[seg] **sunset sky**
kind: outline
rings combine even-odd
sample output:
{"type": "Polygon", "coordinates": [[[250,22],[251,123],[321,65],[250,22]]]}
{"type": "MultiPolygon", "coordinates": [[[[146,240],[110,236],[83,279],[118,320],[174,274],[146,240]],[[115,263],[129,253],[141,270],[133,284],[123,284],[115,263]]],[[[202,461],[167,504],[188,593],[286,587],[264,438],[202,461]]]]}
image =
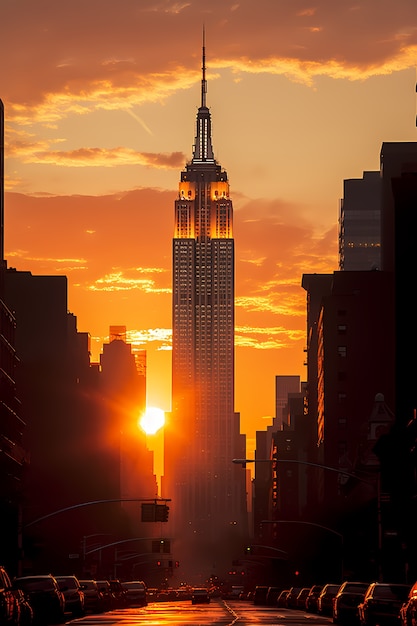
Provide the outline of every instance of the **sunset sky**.
{"type": "Polygon", "coordinates": [[[362,177],[364,171],[378,170],[382,141],[416,141],[417,0],[178,0],[0,0],[0,94],[5,110],[5,254],[8,265],[38,275],[65,274],[68,278],[68,307],[77,317],[78,330],[92,334],[92,361],[97,361],[111,325],[126,325],[130,342],[148,353],[147,385],[148,403],[169,411],[171,388],[171,246],[175,201],[181,171],[192,154],[197,109],[200,103],[202,29],[204,24],[208,89],[207,104],[211,110],[215,158],[228,173],[233,204],[236,259],[236,410],[241,413],[241,431],[248,436],[248,455],[254,451],[255,433],[273,423],[275,375],[298,374],[305,378],[306,292],[300,287],[303,273],[329,273],[337,269],[338,214],[344,179],[362,177]]]}

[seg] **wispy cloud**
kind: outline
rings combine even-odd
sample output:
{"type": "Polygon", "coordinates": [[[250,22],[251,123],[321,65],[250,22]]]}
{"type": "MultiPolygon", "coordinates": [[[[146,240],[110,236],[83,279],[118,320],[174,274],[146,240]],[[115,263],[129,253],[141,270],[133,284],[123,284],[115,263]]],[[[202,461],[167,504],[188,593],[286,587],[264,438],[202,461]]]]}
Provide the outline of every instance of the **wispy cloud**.
{"type": "Polygon", "coordinates": [[[259,327],[237,326],[235,330],[235,342],[237,347],[242,348],[253,348],[257,350],[274,350],[286,348],[295,342],[305,339],[305,332],[300,330],[290,330],[284,327],[259,327]]]}
{"type": "Polygon", "coordinates": [[[21,141],[9,144],[7,151],[9,157],[19,158],[25,163],[39,164],[46,165],[50,164],[68,167],[110,167],[126,165],[139,165],[161,169],[181,169],[187,157],[181,152],[175,152],[167,154],[143,152],[139,152],[125,147],[109,148],[79,148],[74,150],[62,151],[47,149],[46,142],[26,143],[21,141]]]}
{"type": "MultiPolygon", "coordinates": [[[[159,294],[171,293],[171,288],[157,287],[155,281],[151,278],[141,278],[129,277],[122,271],[114,272],[97,279],[87,287],[92,291],[105,291],[109,292],[114,291],[126,291],[139,290],[148,293],[161,293],[159,294]]],[[[155,273],[151,269],[149,273],[155,273]]]]}

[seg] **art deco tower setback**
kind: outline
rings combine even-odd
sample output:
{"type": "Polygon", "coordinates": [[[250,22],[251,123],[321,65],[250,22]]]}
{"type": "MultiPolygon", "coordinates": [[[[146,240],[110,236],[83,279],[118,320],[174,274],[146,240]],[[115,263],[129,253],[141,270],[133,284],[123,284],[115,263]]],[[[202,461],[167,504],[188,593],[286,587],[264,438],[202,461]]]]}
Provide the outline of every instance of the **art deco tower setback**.
{"type": "Polygon", "coordinates": [[[237,474],[231,460],[239,453],[245,454],[244,436],[239,434],[239,417],[234,411],[234,261],[233,210],[227,174],[215,160],[212,145],[210,111],[206,105],[205,50],[203,41],[201,103],[197,115],[197,130],[192,158],[181,173],[178,198],[175,202],[175,218],[173,244],[173,298],[172,413],[166,429],[164,492],[172,498],[173,520],[177,536],[186,530],[189,535],[210,545],[214,536],[220,537],[232,525],[238,525],[244,508],[244,471],[237,474]]]}

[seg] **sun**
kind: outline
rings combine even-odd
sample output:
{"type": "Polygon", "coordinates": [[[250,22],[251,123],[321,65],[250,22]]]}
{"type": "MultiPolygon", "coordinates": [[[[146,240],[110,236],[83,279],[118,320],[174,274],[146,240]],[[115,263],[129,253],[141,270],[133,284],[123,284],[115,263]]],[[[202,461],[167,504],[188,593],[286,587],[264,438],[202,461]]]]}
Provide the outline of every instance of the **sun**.
{"type": "Polygon", "coordinates": [[[145,413],[141,417],[138,422],[139,425],[145,433],[150,435],[154,434],[164,425],[165,421],[165,415],[163,410],[159,408],[155,407],[147,407],[145,413]]]}

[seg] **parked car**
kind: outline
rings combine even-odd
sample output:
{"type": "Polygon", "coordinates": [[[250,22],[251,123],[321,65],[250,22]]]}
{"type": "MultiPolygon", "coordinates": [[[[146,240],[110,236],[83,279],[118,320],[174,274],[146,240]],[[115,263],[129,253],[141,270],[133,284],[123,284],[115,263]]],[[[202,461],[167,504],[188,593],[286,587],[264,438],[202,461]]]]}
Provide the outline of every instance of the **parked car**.
{"type": "Polygon", "coordinates": [[[323,588],[323,585],[313,585],[310,589],[309,593],[306,599],[306,611],[308,612],[317,613],[317,604],[318,598],[323,588]]]}
{"type": "Polygon", "coordinates": [[[129,606],[147,606],[147,592],[145,583],[142,581],[127,581],[122,583],[122,585],[126,591],[127,595],[127,599],[129,606]]]}
{"type": "Polygon", "coordinates": [[[400,622],[400,611],[403,604],[407,598],[410,591],[410,585],[402,584],[394,584],[374,582],[369,587],[362,602],[358,606],[359,619],[361,626],[398,626],[400,622]]]}
{"type": "Polygon", "coordinates": [[[207,588],[193,588],[192,592],[191,599],[192,604],[203,603],[210,603],[210,596],[207,588]]]}
{"type": "Polygon", "coordinates": [[[338,624],[357,624],[359,620],[358,610],[358,606],[363,600],[366,592],[369,586],[369,582],[357,582],[345,581],[340,587],[336,595],[333,600],[333,623],[338,624]]]}
{"type": "Polygon", "coordinates": [[[277,606],[282,608],[286,607],[286,600],[290,590],[288,589],[284,589],[279,595],[277,599],[277,606]]]}
{"type": "Polygon", "coordinates": [[[116,597],[113,592],[108,580],[97,580],[96,582],[101,595],[103,611],[107,611],[117,607],[118,602],[116,597]]]}
{"type": "Polygon", "coordinates": [[[283,588],[279,587],[273,586],[268,587],[268,588],[265,600],[267,605],[270,606],[276,606],[278,597],[283,588]]]}
{"type": "MultiPolygon", "coordinates": [[[[19,619],[18,626],[32,626],[34,622],[34,613],[29,601],[24,592],[20,589],[13,589],[14,594],[19,608],[19,619]]],[[[4,624],[3,623],[0,617],[0,624],[4,624]]]]}
{"type": "Polygon", "coordinates": [[[13,587],[17,589],[21,589],[28,599],[32,608],[35,622],[44,624],[61,623],[65,621],[65,598],[59,587],[57,580],[50,574],[42,575],[24,576],[15,578],[13,582],[13,587]]]}
{"type": "Polygon", "coordinates": [[[286,602],[286,606],[287,608],[296,609],[297,607],[297,597],[300,592],[302,588],[303,587],[298,587],[295,586],[291,587],[288,594],[287,593],[286,602]]]}
{"type": "Polygon", "coordinates": [[[400,620],[401,626],[417,626],[417,581],[411,588],[408,595],[407,600],[403,604],[400,610],[400,620]]]}
{"type": "Polygon", "coordinates": [[[107,582],[109,582],[111,591],[115,599],[116,604],[116,608],[122,608],[128,606],[127,594],[121,583],[119,579],[111,579],[107,582]]]}
{"type": "Polygon", "coordinates": [[[256,605],[266,605],[266,599],[269,587],[264,585],[259,585],[255,587],[253,597],[253,603],[256,605]]]}
{"type": "Polygon", "coordinates": [[[84,615],[85,611],[85,601],[84,592],[81,588],[80,582],[76,576],[71,575],[69,576],[55,576],[60,589],[64,595],[65,601],[65,610],[71,612],[73,617],[79,617],[84,615]]]}
{"type": "Polygon", "coordinates": [[[302,588],[297,596],[296,601],[296,608],[302,610],[306,611],[306,599],[309,593],[310,589],[311,588],[302,588]]]}
{"type": "Polygon", "coordinates": [[[337,593],[340,587],[340,584],[327,583],[324,586],[318,598],[317,603],[317,610],[318,614],[328,616],[332,616],[333,610],[333,599],[337,593]]]}
{"type": "Polygon", "coordinates": [[[0,624],[7,626],[15,626],[19,624],[20,612],[19,603],[13,590],[11,581],[8,573],[4,567],[0,565],[0,624]]]}
{"type": "Polygon", "coordinates": [[[95,613],[101,613],[106,610],[107,610],[105,601],[104,601],[102,592],[100,590],[97,581],[90,579],[83,579],[79,581],[82,590],[84,594],[84,604],[86,612],[95,613]]]}

